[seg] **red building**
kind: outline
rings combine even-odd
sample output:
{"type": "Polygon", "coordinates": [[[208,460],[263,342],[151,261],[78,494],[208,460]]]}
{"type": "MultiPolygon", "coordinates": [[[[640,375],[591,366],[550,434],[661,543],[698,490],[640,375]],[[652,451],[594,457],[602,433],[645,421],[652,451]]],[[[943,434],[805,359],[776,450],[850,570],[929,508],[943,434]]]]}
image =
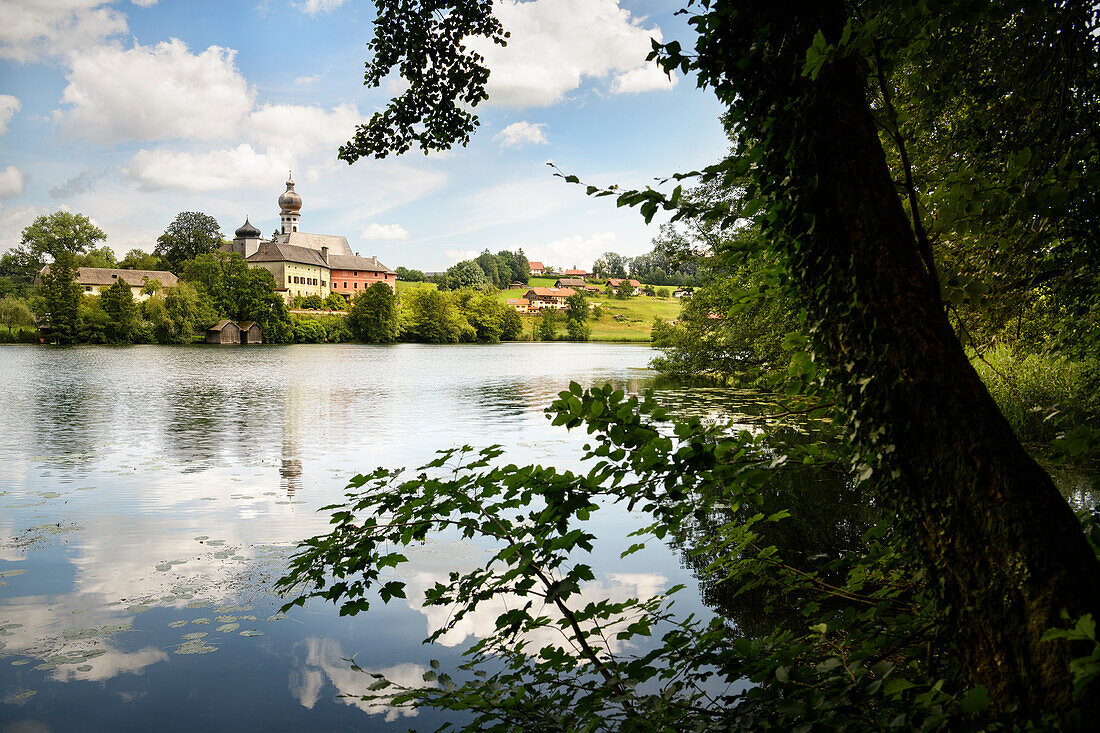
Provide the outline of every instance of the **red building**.
{"type": "Polygon", "coordinates": [[[384,282],[396,292],[396,273],[378,261],[376,257],[367,258],[354,255],[329,255],[331,291],[342,295],[350,299],[375,283],[384,282]]]}

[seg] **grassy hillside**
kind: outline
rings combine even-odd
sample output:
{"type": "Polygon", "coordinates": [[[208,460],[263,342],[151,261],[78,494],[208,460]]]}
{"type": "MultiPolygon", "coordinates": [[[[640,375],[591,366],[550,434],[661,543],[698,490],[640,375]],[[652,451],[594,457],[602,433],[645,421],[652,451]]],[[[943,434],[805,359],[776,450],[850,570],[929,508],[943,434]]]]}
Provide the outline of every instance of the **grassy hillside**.
{"type": "MultiPolygon", "coordinates": [[[[681,301],[673,298],[664,299],[640,296],[620,300],[603,294],[588,297],[589,304],[598,304],[602,314],[598,320],[591,316],[587,324],[592,328],[591,341],[649,341],[652,323],[656,316],[666,320],[676,320],[679,316],[681,301]]],[[[516,290],[499,292],[498,297],[502,302],[509,298],[522,297],[524,290],[516,290]]],[[[526,333],[531,334],[538,316],[522,316],[526,333]]],[[[530,278],[530,286],[553,286],[553,281],[543,285],[546,278],[530,278]]],[[[565,334],[564,323],[559,333],[565,334]]]]}

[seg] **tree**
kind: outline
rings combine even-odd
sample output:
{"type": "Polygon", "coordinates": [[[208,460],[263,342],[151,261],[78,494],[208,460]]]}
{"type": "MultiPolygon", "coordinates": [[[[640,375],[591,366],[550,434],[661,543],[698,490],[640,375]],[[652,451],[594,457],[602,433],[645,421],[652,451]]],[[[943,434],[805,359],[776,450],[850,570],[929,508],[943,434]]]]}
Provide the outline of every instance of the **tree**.
{"type": "Polygon", "coordinates": [[[288,309],[282,297],[275,289],[274,275],[262,268],[250,267],[239,254],[214,251],[197,256],[179,265],[182,279],[201,285],[201,291],[209,296],[217,316],[238,320],[252,320],[260,324],[263,330],[265,342],[280,343],[291,338],[288,309]]]}
{"type": "Polygon", "coordinates": [[[193,284],[181,280],[176,286],[162,289],[162,293],[145,300],[143,306],[146,318],[152,323],[154,339],[161,344],[185,344],[194,342],[197,329],[204,325],[203,321],[209,320],[209,316],[204,316],[199,292],[193,284]]]}
{"type": "Polygon", "coordinates": [[[215,252],[223,242],[223,237],[217,220],[206,214],[199,212],[181,212],[158,238],[153,254],[162,259],[170,270],[176,271],[183,262],[201,255],[215,252]]]}
{"type": "MultiPolygon", "coordinates": [[[[1095,651],[1087,633],[1052,640],[1046,631],[1062,625],[1061,614],[1084,621],[1100,617],[1100,565],[1072,512],[1045,473],[1022,448],[971,366],[944,309],[935,254],[892,95],[889,68],[910,49],[928,48],[928,39],[960,38],[963,46],[981,46],[987,26],[1039,52],[1064,81],[1058,103],[1077,105],[1083,114],[1047,117],[1058,124],[1095,125],[1098,48],[1091,7],[1082,3],[937,6],[886,2],[851,5],[838,0],[818,3],[699,1],[687,22],[699,33],[693,51],[655,41],[653,56],[667,72],[696,73],[699,84],[714,91],[735,134],[733,155],[703,173],[710,180],[745,180],[745,209],[699,206],[681,200],[681,192],[599,190],[650,219],[663,207],[675,218],[698,216],[731,229],[750,217],[760,223],[762,246],[777,256],[783,284],[807,315],[812,361],[837,401],[837,410],[850,431],[856,474],[896,518],[896,547],[937,581],[928,587],[943,635],[970,686],[988,691],[992,710],[1033,721],[1050,711],[1072,724],[1071,707],[1086,720],[1100,713],[1100,695],[1072,700],[1071,660],[1095,651]],[[1029,34],[1036,23],[1051,32],[1029,34]],[[882,103],[870,106],[877,87],[882,103]]],[[[422,13],[408,12],[405,4],[380,4],[367,80],[376,86],[399,64],[411,85],[388,107],[374,116],[339,153],[346,160],[404,152],[415,144],[428,151],[466,143],[477,123],[470,108],[485,97],[486,72],[479,56],[458,40],[475,34],[501,44],[507,38],[487,3],[460,4],[444,13],[426,12],[440,4],[424,2],[422,13]]],[[[1075,187],[1073,211],[1097,211],[1087,205],[1096,187],[1075,187]]],[[[589,660],[617,696],[625,695],[612,669],[589,660]]],[[[1068,172],[1088,177],[1095,170],[1095,154],[1072,163],[1068,172]]],[[[968,205],[965,179],[939,209],[968,205]]],[[[781,684],[790,670],[774,669],[781,684]]],[[[1076,138],[1096,140],[1089,128],[1076,138]]]]}
{"type": "Polygon", "coordinates": [[[44,315],[48,321],[52,337],[58,344],[69,344],[77,340],[81,330],[80,307],[82,293],[76,282],[75,254],[64,250],[57,250],[57,256],[41,277],[44,315]]]}
{"type": "Polygon", "coordinates": [[[122,268],[138,270],[157,270],[161,269],[161,265],[160,258],[153,254],[145,252],[139,249],[130,249],[123,258],[117,265],[122,268]]]}
{"type": "Polygon", "coordinates": [[[593,263],[593,270],[600,278],[614,278],[619,279],[627,277],[626,266],[626,260],[619,254],[612,252],[606,252],[593,263]]]}
{"type": "Polygon", "coordinates": [[[368,343],[391,343],[397,340],[398,331],[396,299],[391,287],[384,283],[374,283],[365,290],[356,295],[352,302],[348,317],[348,326],[356,339],[368,343]]]}
{"type": "Polygon", "coordinates": [[[399,265],[395,271],[397,280],[409,282],[423,282],[427,280],[427,276],[421,271],[413,269],[408,269],[399,265]]]}
{"type": "Polygon", "coordinates": [[[403,338],[425,343],[456,343],[475,340],[476,332],[463,316],[456,304],[446,294],[427,286],[421,285],[402,292],[401,303],[403,326],[403,338]]]}
{"type": "Polygon", "coordinates": [[[137,304],[133,296],[131,286],[120,277],[109,287],[103,290],[100,295],[100,304],[109,319],[106,327],[108,340],[115,342],[128,343],[133,341],[139,324],[139,316],[137,304]]]}
{"type": "MultiPolygon", "coordinates": [[[[324,298],[317,294],[313,294],[306,296],[298,296],[294,298],[293,307],[297,309],[316,310],[324,310],[327,306],[324,298]]],[[[336,297],[342,297],[338,295],[336,297]]]]}
{"type": "Polygon", "coordinates": [[[578,320],[574,318],[567,318],[566,328],[570,341],[588,341],[591,334],[591,327],[587,325],[584,321],[578,320]]]}
{"type": "MultiPolygon", "coordinates": [[[[64,211],[59,211],[52,214],[37,217],[22,233],[19,256],[24,264],[40,267],[47,257],[55,260],[63,253],[78,255],[92,249],[96,243],[106,239],[106,235],[85,216],[64,211]]],[[[75,260],[72,266],[77,266],[75,260]]]]}
{"type": "Polygon", "coordinates": [[[569,321],[576,321],[583,324],[588,319],[589,309],[587,301],[583,293],[579,292],[574,293],[566,298],[565,318],[569,321]]]}
{"type": "Polygon", "coordinates": [[[560,316],[557,310],[553,308],[545,308],[540,311],[538,322],[535,333],[535,338],[542,341],[552,341],[556,339],[556,331],[560,316]]]}
{"type": "Polygon", "coordinates": [[[18,328],[33,328],[35,324],[34,315],[27,303],[14,297],[7,296],[0,299],[0,320],[11,332],[18,328]]]}
{"type": "Polygon", "coordinates": [[[657,298],[666,299],[670,297],[670,290],[666,287],[658,287],[655,293],[657,298]]]}
{"type": "Polygon", "coordinates": [[[342,311],[347,309],[348,305],[348,300],[342,295],[336,292],[332,292],[324,299],[323,304],[325,309],[333,311],[342,311]]]}
{"type": "Polygon", "coordinates": [[[86,253],[78,257],[77,264],[78,267],[102,268],[118,268],[119,264],[116,259],[113,250],[109,247],[105,245],[101,247],[89,249],[86,253]]]}
{"type": "Polygon", "coordinates": [[[468,260],[457,263],[446,271],[446,283],[447,289],[454,290],[465,288],[484,288],[490,286],[491,282],[476,261],[468,260]]]}

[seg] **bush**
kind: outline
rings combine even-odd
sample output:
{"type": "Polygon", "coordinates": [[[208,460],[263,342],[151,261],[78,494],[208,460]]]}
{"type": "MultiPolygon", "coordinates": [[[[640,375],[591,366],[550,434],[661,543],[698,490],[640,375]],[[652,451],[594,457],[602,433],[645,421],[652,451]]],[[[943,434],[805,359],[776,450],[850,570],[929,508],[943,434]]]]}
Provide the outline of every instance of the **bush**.
{"type": "Polygon", "coordinates": [[[326,309],[326,301],[319,295],[314,294],[307,296],[299,296],[294,298],[293,305],[294,309],[317,310],[322,310],[326,309]]]}
{"type": "Polygon", "coordinates": [[[316,319],[306,316],[292,316],[292,325],[295,343],[323,343],[327,340],[327,336],[324,326],[316,319]]]}
{"type": "Polygon", "coordinates": [[[569,319],[566,326],[570,341],[588,341],[591,334],[591,328],[584,322],[574,319],[569,319]]]}
{"type": "Polygon", "coordinates": [[[971,356],[972,363],[1004,415],[1022,441],[1048,441],[1055,437],[1059,430],[1073,428],[1083,424],[1099,411],[1095,392],[1091,386],[1093,371],[1088,364],[1045,355],[1018,352],[1007,346],[1002,345],[971,356]]]}
{"type": "Polygon", "coordinates": [[[331,292],[324,300],[324,307],[329,310],[334,310],[343,311],[348,309],[348,300],[343,296],[335,292],[331,292]]]}

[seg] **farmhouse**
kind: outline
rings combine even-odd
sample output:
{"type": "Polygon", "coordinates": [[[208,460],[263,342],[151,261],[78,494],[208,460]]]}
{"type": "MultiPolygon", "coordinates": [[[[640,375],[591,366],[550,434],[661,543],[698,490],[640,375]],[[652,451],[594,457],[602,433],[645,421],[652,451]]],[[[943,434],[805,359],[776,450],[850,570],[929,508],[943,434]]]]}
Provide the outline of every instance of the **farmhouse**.
{"type": "Polygon", "coordinates": [[[572,269],[568,269],[564,271],[564,275],[568,278],[578,278],[582,280],[588,276],[588,272],[584,270],[572,269]]]}
{"type": "Polygon", "coordinates": [[[555,283],[555,288],[584,288],[585,284],[583,279],[575,278],[560,278],[555,283]]]}
{"type": "Polygon", "coordinates": [[[530,312],[530,301],[526,298],[508,298],[506,302],[508,306],[512,307],[519,313],[526,313],[530,312]]]}
{"type": "MultiPolygon", "coordinates": [[[[76,282],[84,296],[97,295],[120,280],[130,285],[132,294],[136,301],[148,300],[149,295],[142,292],[145,285],[155,281],[166,287],[176,286],[178,277],[169,271],[160,271],[82,267],[77,269],[76,282]]],[[[45,265],[37,274],[34,281],[34,285],[40,285],[42,276],[49,272],[49,265],[45,265]]]]}
{"type": "Polygon", "coordinates": [[[555,288],[535,287],[527,290],[524,297],[529,301],[529,310],[535,311],[547,308],[565,309],[566,305],[565,300],[577,292],[569,288],[555,288]]]}
{"type": "Polygon", "coordinates": [[[627,280],[621,279],[609,279],[607,283],[610,289],[617,291],[622,288],[634,295],[638,295],[641,287],[641,283],[634,279],[627,280]]]}
{"type": "Polygon", "coordinates": [[[540,276],[544,274],[546,270],[542,262],[535,261],[529,261],[529,271],[530,275],[535,275],[540,276]]]}

